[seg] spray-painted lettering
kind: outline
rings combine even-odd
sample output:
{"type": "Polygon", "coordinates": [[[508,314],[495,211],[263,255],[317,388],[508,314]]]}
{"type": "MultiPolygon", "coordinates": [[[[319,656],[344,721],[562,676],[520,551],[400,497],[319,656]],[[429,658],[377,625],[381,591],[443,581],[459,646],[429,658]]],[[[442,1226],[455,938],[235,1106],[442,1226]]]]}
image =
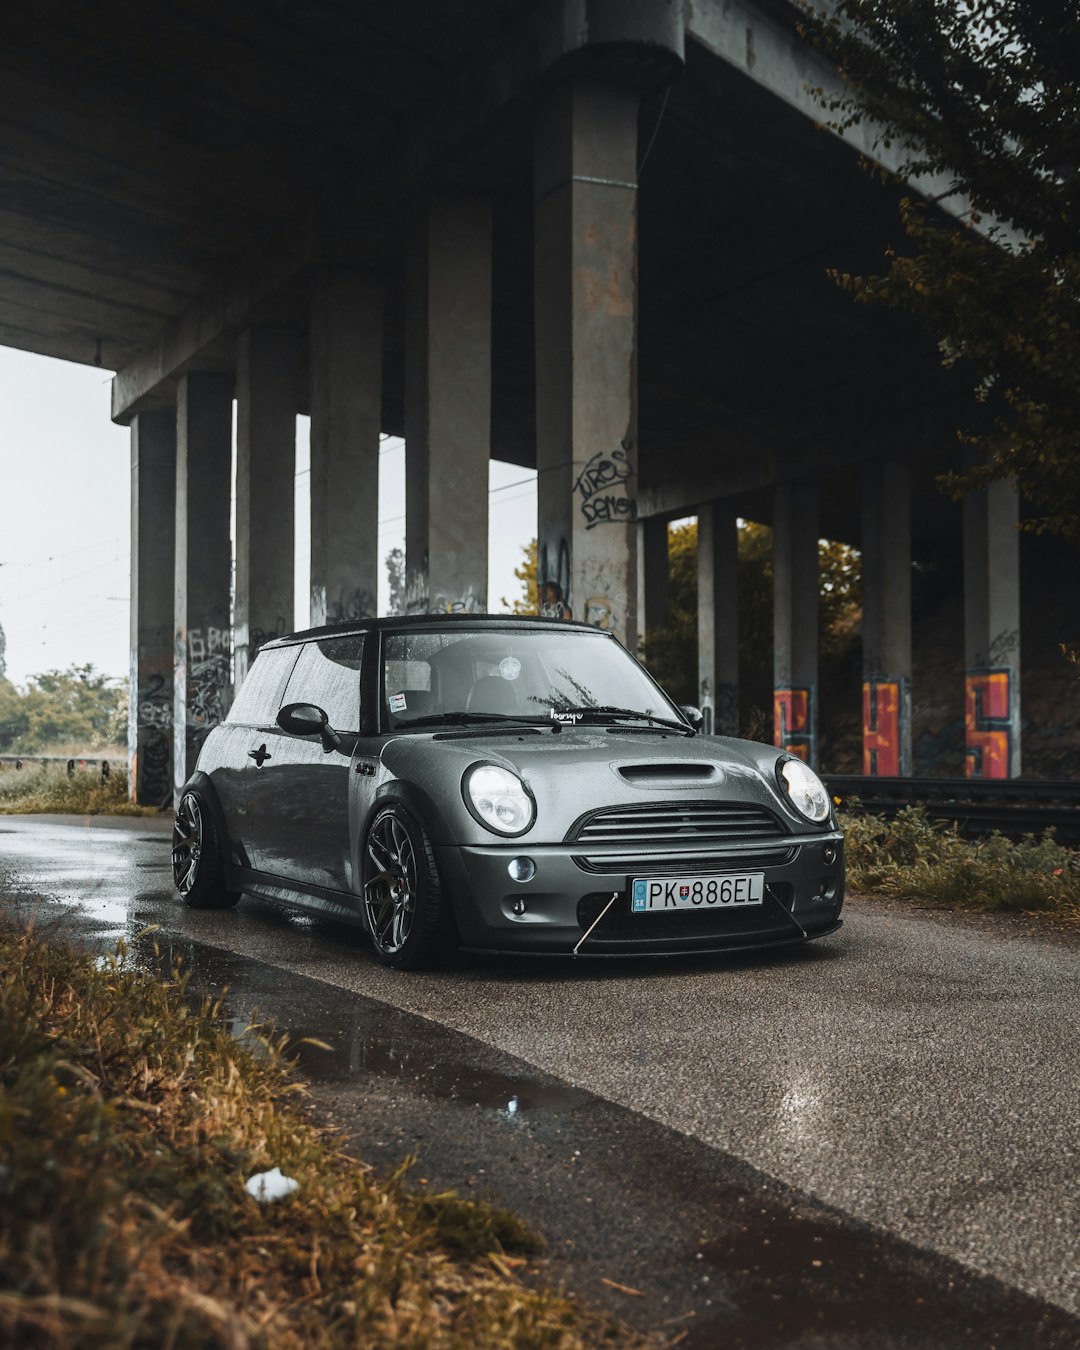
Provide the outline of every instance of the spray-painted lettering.
{"type": "Polygon", "coordinates": [[[902,685],[899,680],[872,679],[863,683],[863,772],[865,776],[900,776],[902,771],[904,699],[902,685]]]}
{"type": "Polygon", "coordinates": [[[637,514],[636,500],[628,494],[626,484],[633,476],[634,470],[627,450],[624,446],[607,454],[602,452],[595,455],[587,462],[574,484],[574,491],[580,498],[580,510],[588,530],[600,524],[634,521],[637,514]]]}
{"type": "Polygon", "coordinates": [[[965,760],[966,776],[970,778],[1003,779],[1010,777],[1013,723],[1013,682],[1011,669],[968,670],[965,680],[965,760]]]}
{"type": "Polygon", "coordinates": [[[812,687],[774,688],[774,745],[812,764],[815,760],[816,752],[814,729],[814,691],[812,687]]]}

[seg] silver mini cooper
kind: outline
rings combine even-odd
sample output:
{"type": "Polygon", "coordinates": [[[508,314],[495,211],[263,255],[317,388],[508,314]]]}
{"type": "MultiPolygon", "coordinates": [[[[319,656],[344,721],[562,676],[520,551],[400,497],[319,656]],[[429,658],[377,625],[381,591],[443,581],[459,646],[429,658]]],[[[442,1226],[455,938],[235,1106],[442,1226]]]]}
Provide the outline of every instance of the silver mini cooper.
{"type": "Polygon", "coordinates": [[[191,907],[227,907],[245,893],[364,925],[381,962],[399,968],[418,967],[455,948],[598,955],[706,952],[804,941],[838,929],[844,888],[843,841],[826,788],[802,760],[760,743],[698,734],[697,710],[677,707],[612,635],[580,624],[514,617],[429,616],[371,620],[284,637],[262,647],[225,722],[209,732],[176,813],[172,862],[177,889],[191,907]]]}

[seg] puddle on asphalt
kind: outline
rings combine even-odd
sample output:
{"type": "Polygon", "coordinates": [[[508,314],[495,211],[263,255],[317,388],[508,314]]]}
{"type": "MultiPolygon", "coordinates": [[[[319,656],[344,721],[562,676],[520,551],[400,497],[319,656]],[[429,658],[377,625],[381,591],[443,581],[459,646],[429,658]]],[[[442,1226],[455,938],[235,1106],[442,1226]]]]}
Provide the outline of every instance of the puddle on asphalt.
{"type": "Polygon", "coordinates": [[[570,1110],[589,1102],[590,1094],[559,1083],[544,1083],[527,1077],[505,1075],[441,1057],[429,1050],[414,1050],[404,1038],[389,1036],[363,1023],[350,1034],[345,1043],[334,1046],[329,1052],[311,1044],[301,1044],[305,1037],[328,1040],[315,1028],[288,1032],[290,1045],[297,1055],[301,1072],[312,1078],[337,1078],[359,1073],[408,1083],[426,1096],[488,1109],[507,1111],[511,1100],[516,1099],[516,1109],[509,1113],[570,1110]]]}

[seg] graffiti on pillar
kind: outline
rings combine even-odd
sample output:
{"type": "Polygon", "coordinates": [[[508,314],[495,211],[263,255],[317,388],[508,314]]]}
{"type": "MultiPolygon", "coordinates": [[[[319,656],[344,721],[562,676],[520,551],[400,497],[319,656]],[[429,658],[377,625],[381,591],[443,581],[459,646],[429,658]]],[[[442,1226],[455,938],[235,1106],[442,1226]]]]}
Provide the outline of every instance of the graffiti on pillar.
{"type": "Polygon", "coordinates": [[[550,551],[547,542],[541,544],[538,557],[537,606],[539,614],[543,617],[560,620],[572,619],[570,588],[570,549],[565,539],[560,539],[557,546],[550,551]]]}
{"type": "Polygon", "coordinates": [[[187,735],[191,746],[199,746],[212,728],[223,721],[228,711],[231,685],[230,672],[230,650],[228,630],[215,627],[189,629],[186,654],[187,720],[187,735]]]}
{"type": "Polygon", "coordinates": [[[469,586],[462,595],[454,595],[441,591],[435,593],[431,598],[431,612],[435,613],[462,614],[474,614],[483,612],[482,607],[476,592],[473,587],[469,586]]]}
{"type": "Polygon", "coordinates": [[[624,523],[635,520],[637,515],[636,499],[628,495],[627,484],[634,472],[625,442],[621,447],[608,453],[602,452],[593,455],[583,468],[574,485],[574,492],[580,498],[579,508],[588,530],[606,523],[624,523]]]}
{"type": "Polygon", "coordinates": [[[287,625],[284,617],[278,616],[275,626],[269,629],[258,627],[252,627],[249,632],[248,648],[249,656],[249,665],[260,648],[268,642],[285,635],[287,631],[287,625]]]}
{"type": "Polygon", "coordinates": [[[329,593],[324,585],[316,584],[311,587],[311,619],[313,626],[343,624],[375,616],[377,609],[376,602],[370,591],[358,586],[351,588],[344,586],[339,587],[336,596],[329,593]]]}
{"type": "Polygon", "coordinates": [[[967,778],[1009,778],[1013,728],[1012,706],[1014,685],[1010,668],[968,670],[965,680],[965,760],[967,778]]]}
{"type": "Polygon", "coordinates": [[[576,593],[585,597],[581,609],[580,617],[582,621],[602,630],[614,633],[620,640],[624,640],[631,611],[627,593],[627,566],[623,560],[615,558],[585,558],[580,564],[575,589],[576,593]]]}
{"type": "Polygon", "coordinates": [[[405,612],[410,615],[427,613],[429,608],[428,556],[425,552],[422,567],[407,570],[405,597],[406,605],[405,612]]]}
{"type": "MultiPolygon", "coordinates": [[[[132,686],[135,690],[134,747],[131,757],[129,785],[132,800],[144,804],[160,805],[168,796],[171,788],[171,739],[173,722],[172,691],[168,680],[163,674],[148,674],[141,682],[135,681],[132,686]]],[[[132,653],[132,671],[137,673],[137,652],[132,653]]]]}
{"type": "Polygon", "coordinates": [[[906,702],[903,682],[899,680],[871,679],[863,683],[863,775],[868,776],[900,776],[904,773],[903,758],[905,707],[906,702]]]}
{"type": "Polygon", "coordinates": [[[813,706],[814,690],[810,687],[779,687],[774,689],[774,745],[812,764],[815,758],[813,706]]]}

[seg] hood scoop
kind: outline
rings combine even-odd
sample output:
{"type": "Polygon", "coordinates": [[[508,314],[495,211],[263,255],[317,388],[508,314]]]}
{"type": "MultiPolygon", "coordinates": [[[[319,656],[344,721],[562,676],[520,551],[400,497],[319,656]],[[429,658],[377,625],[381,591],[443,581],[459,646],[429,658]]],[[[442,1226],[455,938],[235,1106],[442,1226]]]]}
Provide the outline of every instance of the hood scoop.
{"type": "Polygon", "coordinates": [[[722,774],[715,765],[698,761],[654,761],[639,763],[630,763],[614,766],[621,777],[633,786],[651,788],[661,786],[673,787],[686,786],[699,786],[706,783],[722,781],[722,774]]]}

